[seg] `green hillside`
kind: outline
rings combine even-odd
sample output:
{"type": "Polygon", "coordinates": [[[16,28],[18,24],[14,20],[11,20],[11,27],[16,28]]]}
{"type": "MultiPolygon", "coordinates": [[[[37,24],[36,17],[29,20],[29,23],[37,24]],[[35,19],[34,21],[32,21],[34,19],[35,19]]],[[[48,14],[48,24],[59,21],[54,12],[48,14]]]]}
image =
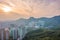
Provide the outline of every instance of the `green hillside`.
{"type": "Polygon", "coordinates": [[[28,33],[26,35],[23,39],[24,40],[60,40],[60,30],[55,30],[57,31],[53,30],[45,30],[37,29],[39,30],[35,30],[28,33]]]}

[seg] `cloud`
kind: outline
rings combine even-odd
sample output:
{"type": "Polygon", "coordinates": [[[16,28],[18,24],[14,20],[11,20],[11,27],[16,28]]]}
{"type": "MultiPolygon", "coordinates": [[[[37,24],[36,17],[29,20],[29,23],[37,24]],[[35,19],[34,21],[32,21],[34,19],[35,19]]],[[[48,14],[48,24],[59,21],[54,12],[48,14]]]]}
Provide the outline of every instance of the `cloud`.
{"type": "Polygon", "coordinates": [[[27,18],[32,16],[35,17],[50,17],[58,15],[60,15],[60,0],[9,0],[4,2],[10,2],[14,4],[16,6],[12,8],[15,8],[16,10],[15,9],[16,13],[15,12],[9,16],[7,16],[1,17],[1,16],[5,15],[3,13],[0,17],[0,18],[4,19],[3,18],[5,17],[6,19],[10,18],[11,19],[22,18],[27,18]],[[12,17],[13,18],[11,18],[11,17],[12,17]]]}
{"type": "MultiPolygon", "coordinates": [[[[58,0],[29,0],[28,3],[28,4],[32,5],[33,9],[31,15],[31,16],[38,17],[43,17],[44,16],[45,17],[49,17],[57,15],[60,15],[60,11],[59,13],[60,9],[60,2],[59,4],[60,1],[58,0]]],[[[26,0],[26,1],[27,1],[28,0],[26,0]]]]}

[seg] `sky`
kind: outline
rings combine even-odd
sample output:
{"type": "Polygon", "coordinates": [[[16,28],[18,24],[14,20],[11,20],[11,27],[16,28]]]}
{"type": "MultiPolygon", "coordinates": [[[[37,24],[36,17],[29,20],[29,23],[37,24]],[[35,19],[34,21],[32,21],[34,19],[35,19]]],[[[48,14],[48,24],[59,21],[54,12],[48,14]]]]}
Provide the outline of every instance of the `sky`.
{"type": "Polygon", "coordinates": [[[38,18],[43,17],[52,17],[58,15],[60,15],[60,0],[0,0],[0,17],[0,21],[4,21],[15,20],[20,18],[24,18],[35,17],[37,18],[40,17],[38,18]],[[3,12],[3,10],[1,8],[4,8],[1,6],[5,5],[3,6],[9,6],[12,10],[9,12],[3,12]]]}

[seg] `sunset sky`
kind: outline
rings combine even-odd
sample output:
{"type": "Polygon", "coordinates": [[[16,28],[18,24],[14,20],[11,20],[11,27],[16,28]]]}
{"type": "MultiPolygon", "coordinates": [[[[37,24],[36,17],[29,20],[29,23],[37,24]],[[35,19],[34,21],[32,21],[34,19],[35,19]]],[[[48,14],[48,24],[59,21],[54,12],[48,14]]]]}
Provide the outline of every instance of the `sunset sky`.
{"type": "Polygon", "coordinates": [[[60,15],[60,0],[0,0],[0,21],[14,20],[21,18],[23,18],[36,17],[36,18],[39,17],[52,17],[58,15],[60,15]],[[9,11],[6,11],[7,10],[9,11]]]}

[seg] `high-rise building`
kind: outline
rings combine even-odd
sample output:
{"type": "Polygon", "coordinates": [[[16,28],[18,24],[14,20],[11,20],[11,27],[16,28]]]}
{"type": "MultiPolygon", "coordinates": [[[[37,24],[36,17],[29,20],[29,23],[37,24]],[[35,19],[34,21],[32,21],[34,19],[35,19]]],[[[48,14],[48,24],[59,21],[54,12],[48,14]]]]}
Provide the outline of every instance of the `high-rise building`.
{"type": "Polygon", "coordinates": [[[10,36],[11,36],[13,40],[16,40],[18,37],[18,30],[15,28],[10,28],[10,36]]]}
{"type": "Polygon", "coordinates": [[[2,28],[4,29],[0,29],[0,40],[8,40],[9,38],[9,32],[8,28],[2,28]]]}

